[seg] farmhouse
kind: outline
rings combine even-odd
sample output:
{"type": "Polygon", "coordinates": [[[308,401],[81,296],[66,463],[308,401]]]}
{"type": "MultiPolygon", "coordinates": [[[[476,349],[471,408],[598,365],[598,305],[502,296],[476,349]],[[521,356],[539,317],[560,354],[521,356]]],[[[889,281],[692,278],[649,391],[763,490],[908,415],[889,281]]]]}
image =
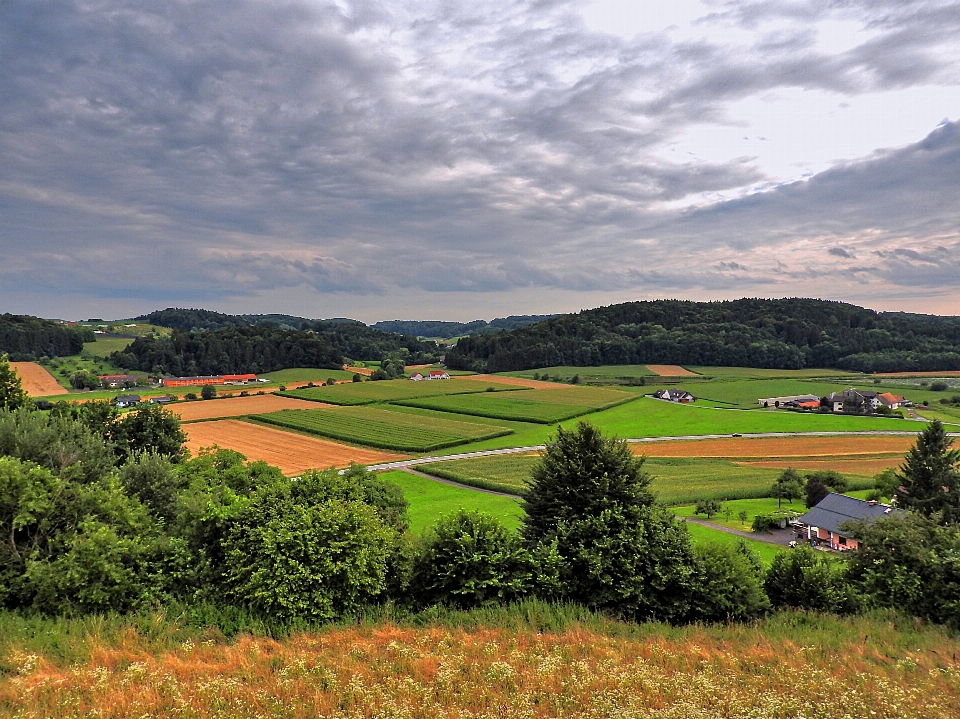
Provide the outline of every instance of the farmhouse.
{"type": "Polygon", "coordinates": [[[890,393],[881,393],[877,395],[877,399],[880,405],[892,409],[897,409],[903,406],[909,406],[904,397],[890,393]]]}
{"type": "Polygon", "coordinates": [[[424,376],[422,374],[418,373],[413,373],[409,378],[410,380],[417,381],[422,381],[424,380],[424,376]]]}
{"type": "Polygon", "coordinates": [[[849,531],[843,528],[846,523],[861,520],[871,521],[903,511],[875,501],[865,501],[834,493],[830,493],[798,520],[808,540],[816,544],[825,544],[834,550],[841,551],[856,549],[859,544],[849,531]]]}
{"type": "Polygon", "coordinates": [[[207,385],[241,385],[258,381],[256,374],[227,374],[222,375],[179,377],[166,376],[160,379],[160,385],[170,387],[200,386],[207,385]]]}
{"type": "Polygon", "coordinates": [[[867,390],[861,390],[851,387],[839,393],[833,393],[826,398],[828,403],[834,412],[841,412],[845,410],[853,410],[861,408],[870,411],[876,411],[880,406],[892,409],[911,405],[904,397],[887,392],[883,393],[867,390]]]}
{"type": "Polygon", "coordinates": [[[130,387],[138,385],[138,377],[134,375],[124,374],[118,374],[116,375],[100,375],[98,378],[102,387],[107,388],[130,387]]]}
{"type": "Polygon", "coordinates": [[[437,380],[450,379],[450,375],[445,371],[441,371],[431,370],[426,378],[426,379],[431,380],[437,380]]]}
{"type": "Polygon", "coordinates": [[[686,391],[678,389],[664,389],[658,391],[653,394],[653,397],[658,399],[681,403],[690,403],[695,401],[695,397],[690,393],[686,391]]]}
{"type": "Polygon", "coordinates": [[[816,402],[816,406],[819,406],[819,396],[809,394],[799,395],[778,397],[764,398],[758,399],[758,404],[763,407],[804,406],[811,406],[811,403],[816,402]]]}
{"type": "Polygon", "coordinates": [[[142,401],[140,395],[119,395],[114,400],[115,407],[122,409],[137,405],[142,401]]]}

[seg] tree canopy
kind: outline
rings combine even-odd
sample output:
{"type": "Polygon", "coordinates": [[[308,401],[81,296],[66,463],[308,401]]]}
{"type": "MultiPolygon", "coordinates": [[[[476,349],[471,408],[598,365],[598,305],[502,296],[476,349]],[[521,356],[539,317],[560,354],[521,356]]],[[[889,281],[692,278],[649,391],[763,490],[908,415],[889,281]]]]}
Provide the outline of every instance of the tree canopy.
{"type": "Polygon", "coordinates": [[[943,524],[960,522],[960,472],[957,467],[960,462],[960,450],[952,449],[953,440],[948,436],[942,423],[934,419],[919,435],[915,444],[908,453],[897,475],[901,485],[896,490],[897,504],[902,507],[936,519],[943,524]]]}

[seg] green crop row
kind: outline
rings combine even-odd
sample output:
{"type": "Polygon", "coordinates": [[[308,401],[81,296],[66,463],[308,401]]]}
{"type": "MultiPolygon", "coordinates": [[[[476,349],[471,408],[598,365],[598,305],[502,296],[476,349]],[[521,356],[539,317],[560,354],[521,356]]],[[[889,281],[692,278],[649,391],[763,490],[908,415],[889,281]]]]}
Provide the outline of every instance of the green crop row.
{"type": "Polygon", "coordinates": [[[334,410],[287,410],[254,416],[255,419],[274,425],[368,446],[401,451],[428,452],[473,441],[502,436],[513,432],[508,428],[417,416],[365,407],[351,407],[334,410]]]}

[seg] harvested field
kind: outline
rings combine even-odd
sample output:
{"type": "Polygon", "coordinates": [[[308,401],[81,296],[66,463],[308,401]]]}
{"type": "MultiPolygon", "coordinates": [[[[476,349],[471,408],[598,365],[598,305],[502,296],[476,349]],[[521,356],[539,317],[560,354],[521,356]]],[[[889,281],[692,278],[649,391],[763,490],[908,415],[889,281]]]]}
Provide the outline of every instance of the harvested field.
{"type": "Polygon", "coordinates": [[[287,475],[293,475],[311,468],[347,467],[351,462],[371,464],[403,459],[403,455],[353,447],[330,441],[318,439],[237,420],[226,419],[192,424],[183,427],[188,437],[186,445],[194,454],[201,448],[215,445],[242,453],[250,460],[261,460],[278,467],[287,475]]]}
{"type": "Polygon", "coordinates": [[[54,395],[67,394],[68,390],[60,385],[52,375],[41,365],[31,362],[9,362],[11,366],[21,379],[22,386],[28,395],[35,397],[41,397],[54,395]]]}
{"type": "Polygon", "coordinates": [[[712,457],[735,458],[830,457],[846,455],[873,455],[885,453],[905,453],[915,442],[915,438],[908,436],[829,436],[818,437],[733,438],[678,441],[633,443],[630,448],[634,454],[655,457],[712,457]]]}
{"type": "Polygon", "coordinates": [[[499,384],[537,389],[554,389],[568,387],[570,386],[565,384],[513,377],[502,375],[476,374],[457,377],[458,380],[481,381],[490,384],[499,384]]]}
{"type": "Polygon", "coordinates": [[[791,468],[799,470],[811,471],[832,470],[845,474],[851,474],[867,476],[873,476],[889,468],[897,468],[903,463],[904,458],[901,454],[889,457],[881,458],[863,458],[835,457],[831,459],[819,460],[780,460],[751,462],[737,462],[739,466],[755,468],[791,468]]]}
{"type": "Polygon", "coordinates": [[[168,407],[171,412],[179,416],[185,422],[207,419],[233,417],[277,411],[285,409],[317,409],[319,403],[268,394],[262,396],[232,397],[224,399],[206,400],[173,405],[168,407]]]}
{"type": "Polygon", "coordinates": [[[657,375],[667,377],[699,376],[697,374],[686,369],[680,366],[672,365],[646,365],[647,369],[657,375]]]}
{"type": "Polygon", "coordinates": [[[357,367],[344,365],[342,370],[363,376],[367,376],[368,377],[374,373],[374,369],[366,367],[357,367]]]}

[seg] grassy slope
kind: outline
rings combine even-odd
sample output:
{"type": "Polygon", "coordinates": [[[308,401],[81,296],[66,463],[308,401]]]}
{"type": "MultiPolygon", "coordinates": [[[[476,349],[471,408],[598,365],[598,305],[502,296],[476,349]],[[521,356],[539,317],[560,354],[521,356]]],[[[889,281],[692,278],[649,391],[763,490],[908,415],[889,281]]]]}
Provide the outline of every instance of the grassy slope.
{"type": "Polygon", "coordinates": [[[441,514],[450,514],[462,509],[483,511],[497,517],[506,525],[512,528],[519,528],[521,512],[518,500],[511,498],[456,487],[400,471],[392,471],[380,474],[401,488],[410,505],[409,511],[410,531],[415,534],[421,534],[432,525],[441,514]]]}

